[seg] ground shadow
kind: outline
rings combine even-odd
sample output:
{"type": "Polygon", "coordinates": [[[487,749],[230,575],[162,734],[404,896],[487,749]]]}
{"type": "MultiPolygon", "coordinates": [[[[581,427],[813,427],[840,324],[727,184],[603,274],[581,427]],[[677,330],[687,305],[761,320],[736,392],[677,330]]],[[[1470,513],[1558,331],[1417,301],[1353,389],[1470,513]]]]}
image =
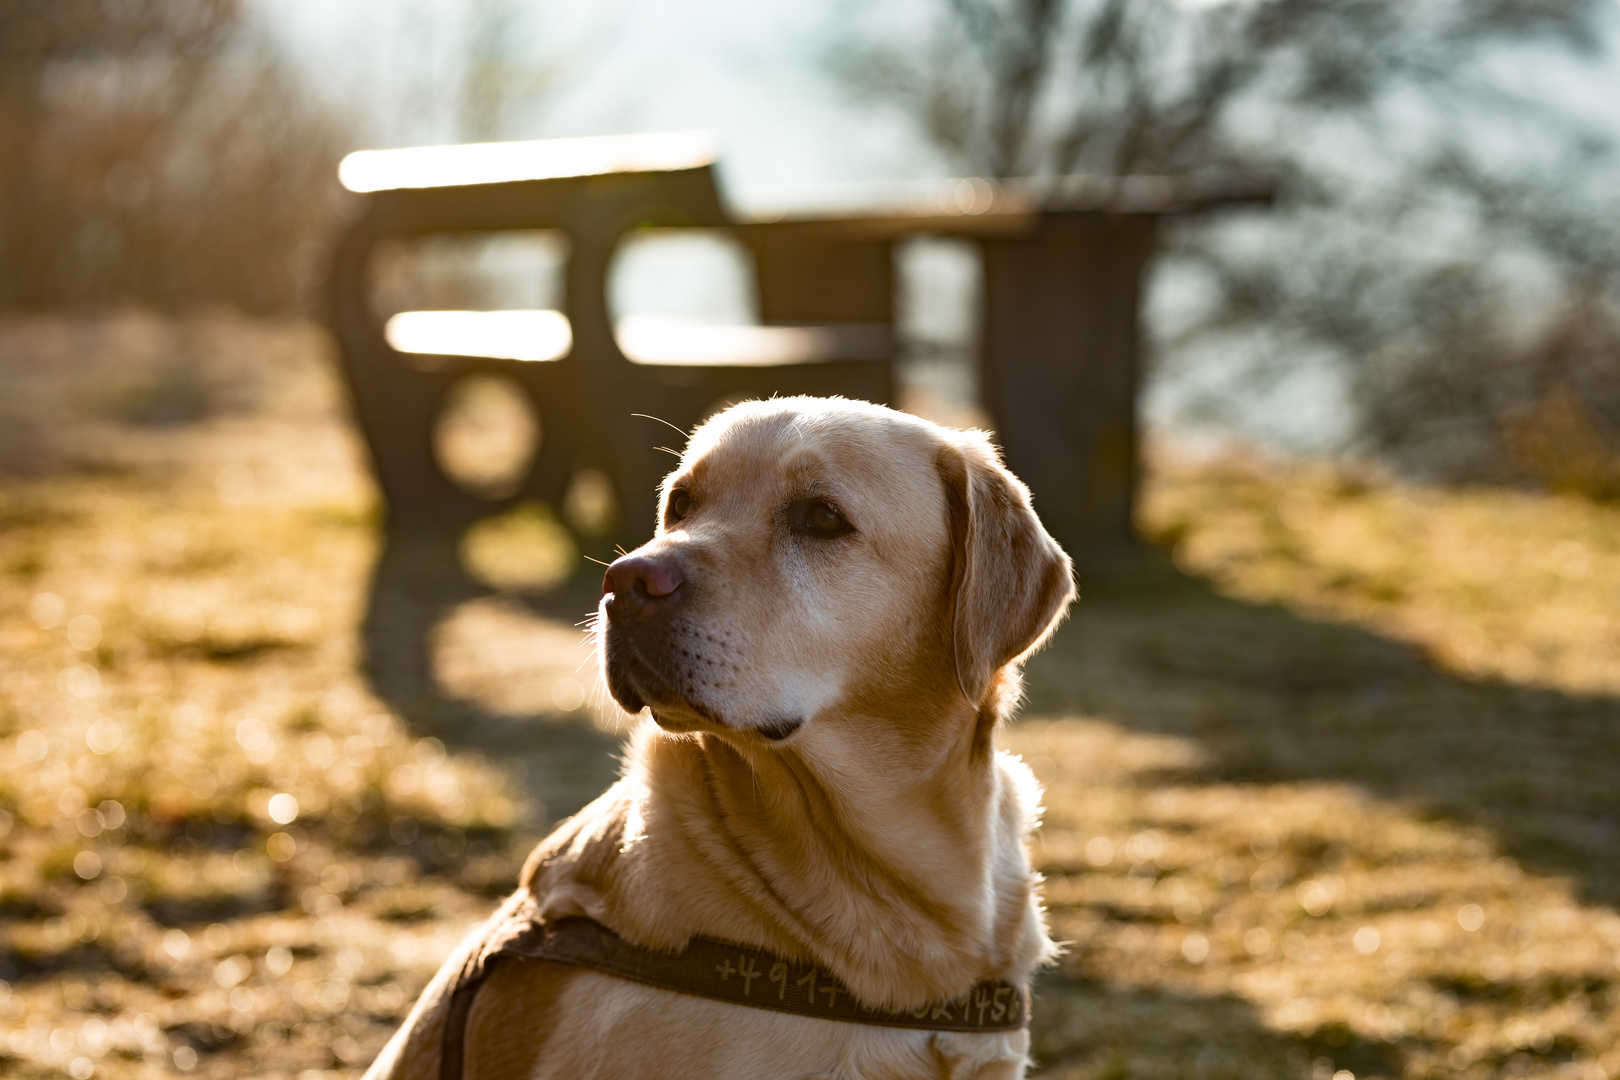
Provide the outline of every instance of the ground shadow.
{"type": "Polygon", "coordinates": [[[1248,603],[1220,595],[1210,583],[1177,570],[1163,554],[1151,549],[1085,577],[1086,596],[1048,650],[1030,663],[1027,713],[1075,711],[1108,718],[1135,730],[1195,739],[1209,756],[1205,778],[1218,782],[1336,781],[1354,784],[1386,800],[1492,831],[1502,851],[1539,874],[1567,876],[1585,901],[1620,907],[1620,785],[1613,781],[1613,763],[1620,759],[1620,699],[1461,677],[1439,667],[1416,648],[1354,626],[1311,619],[1278,606],[1248,603]]]}
{"type": "Polygon", "coordinates": [[[1115,987],[1058,972],[1041,977],[1035,987],[1032,1050],[1040,1075],[1074,1075],[1122,1080],[1136,1076],[1197,1077],[1212,1080],[1270,1080],[1276,1078],[1329,1077],[1343,1069],[1358,1077],[1402,1076],[1404,1059],[1430,1047],[1364,1040],[1342,1025],[1329,1025],[1305,1038],[1282,1033],[1262,1025],[1250,1004],[1230,995],[1207,996],[1115,987]]]}
{"type": "MultiPolygon", "coordinates": [[[[450,750],[475,751],[505,763],[520,762],[528,792],[543,805],[550,822],[573,813],[610,785],[617,776],[620,741],[578,713],[551,712],[526,714],[496,711],[446,693],[434,676],[434,633],[450,613],[464,603],[493,594],[462,573],[454,534],[409,533],[386,535],[372,573],[362,625],[363,671],[374,694],[392,707],[417,735],[437,737],[450,750]]],[[[594,602],[599,589],[582,573],[560,588],[543,593],[511,595],[507,598],[539,616],[572,625],[594,602]]]]}

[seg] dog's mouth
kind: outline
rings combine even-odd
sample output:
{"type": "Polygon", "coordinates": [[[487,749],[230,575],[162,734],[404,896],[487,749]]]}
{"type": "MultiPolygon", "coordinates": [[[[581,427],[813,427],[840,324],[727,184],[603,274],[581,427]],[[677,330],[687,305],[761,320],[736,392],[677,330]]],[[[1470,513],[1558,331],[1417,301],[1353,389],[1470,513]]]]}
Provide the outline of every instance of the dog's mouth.
{"type": "Polygon", "coordinates": [[[604,656],[604,667],[610,692],[616,701],[629,712],[634,713],[651,706],[655,713],[663,709],[686,706],[685,696],[679,692],[675,679],[663,671],[661,666],[642,657],[632,643],[619,636],[610,634],[604,656]]]}
{"type": "Polygon", "coordinates": [[[780,742],[786,739],[800,729],[804,724],[804,719],[795,717],[770,720],[753,728],[772,742],[780,742]]]}
{"type": "Polygon", "coordinates": [[[668,664],[656,655],[648,656],[629,633],[617,632],[610,626],[604,645],[603,665],[610,693],[621,706],[633,714],[647,707],[660,725],[671,731],[689,731],[725,726],[722,720],[685,690],[680,673],[669,670],[668,664]]]}
{"type": "Polygon", "coordinates": [[[805,718],[795,716],[771,717],[758,724],[744,726],[733,724],[683,690],[679,675],[668,671],[665,664],[643,654],[629,635],[615,634],[610,630],[605,643],[604,667],[610,692],[621,706],[633,714],[646,707],[656,722],[665,730],[681,733],[700,731],[754,731],[774,744],[786,740],[804,726],[805,718]]]}
{"type": "Polygon", "coordinates": [[[773,719],[757,725],[741,726],[729,723],[701,706],[688,702],[679,707],[651,706],[650,712],[656,722],[665,730],[677,733],[687,733],[701,731],[748,732],[757,733],[773,744],[783,742],[805,725],[802,718],[773,719]]]}

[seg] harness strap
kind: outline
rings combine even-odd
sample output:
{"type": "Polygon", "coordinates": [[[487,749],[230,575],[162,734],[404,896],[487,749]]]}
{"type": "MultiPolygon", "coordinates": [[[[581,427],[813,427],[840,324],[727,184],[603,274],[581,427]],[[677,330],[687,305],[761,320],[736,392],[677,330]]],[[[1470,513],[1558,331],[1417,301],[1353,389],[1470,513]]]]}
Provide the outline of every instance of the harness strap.
{"type": "Polygon", "coordinates": [[[493,926],[485,943],[471,954],[453,983],[442,1042],[440,1080],[462,1080],[468,1015],[478,991],[496,961],[510,958],[568,963],[654,987],[755,1008],[854,1023],[935,1031],[990,1032],[1021,1030],[1028,1022],[1027,991],[1002,980],[980,981],[959,999],[906,1011],[878,1011],[862,1006],[838,979],[820,966],[794,961],[762,949],[696,936],[681,953],[657,951],[634,945],[593,920],[577,916],[543,923],[531,904],[519,902],[493,926]]]}

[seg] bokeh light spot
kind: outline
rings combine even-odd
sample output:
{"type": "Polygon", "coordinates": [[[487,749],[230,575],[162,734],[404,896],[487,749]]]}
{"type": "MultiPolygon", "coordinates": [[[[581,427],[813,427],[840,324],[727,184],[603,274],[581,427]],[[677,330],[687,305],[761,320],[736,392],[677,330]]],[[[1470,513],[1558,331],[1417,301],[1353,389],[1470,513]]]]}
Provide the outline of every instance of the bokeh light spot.
{"type": "Polygon", "coordinates": [[[89,615],[79,615],[68,622],[67,633],[69,642],[77,651],[90,651],[98,645],[102,638],[102,627],[97,619],[89,615]]]}
{"type": "Polygon", "coordinates": [[[37,627],[46,630],[52,629],[60,625],[65,615],[66,605],[62,598],[54,593],[42,592],[33,597],[29,606],[30,617],[37,627]]]}
{"type": "Polygon", "coordinates": [[[288,825],[297,819],[299,811],[298,803],[295,797],[287,793],[278,793],[270,798],[267,808],[268,815],[273,822],[280,825],[288,825]]]}
{"type": "Polygon", "coordinates": [[[296,852],[297,848],[296,840],[288,834],[283,832],[278,832],[271,835],[267,840],[267,851],[271,858],[279,862],[285,862],[291,859],[296,852]]]}
{"type": "Polygon", "coordinates": [[[18,736],[16,743],[16,750],[19,757],[26,762],[33,763],[41,762],[47,755],[49,748],[48,740],[40,731],[30,729],[23,732],[18,736]]]}

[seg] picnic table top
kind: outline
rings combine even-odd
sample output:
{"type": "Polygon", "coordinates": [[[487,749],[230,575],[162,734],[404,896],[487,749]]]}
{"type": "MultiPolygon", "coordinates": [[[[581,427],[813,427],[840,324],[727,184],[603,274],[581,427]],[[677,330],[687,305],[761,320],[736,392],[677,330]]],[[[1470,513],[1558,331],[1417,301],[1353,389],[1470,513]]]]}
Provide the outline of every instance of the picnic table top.
{"type": "MultiPolygon", "coordinates": [[[[827,184],[751,189],[725,201],[729,221],[738,226],[799,224],[877,236],[927,232],[991,235],[1024,232],[1043,217],[1080,214],[1151,215],[1183,214],[1229,205],[1270,203],[1276,188],[1270,180],[1226,175],[1188,176],[1066,176],[1006,178],[962,177],[906,181],[827,184]]],[[[717,163],[718,140],[708,131],[689,131],[356,151],[343,159],[338,176],[347,189],[362,194],[453,188],[477,188],[620,174],[672,172],[713,168],[717,163]]]]}

